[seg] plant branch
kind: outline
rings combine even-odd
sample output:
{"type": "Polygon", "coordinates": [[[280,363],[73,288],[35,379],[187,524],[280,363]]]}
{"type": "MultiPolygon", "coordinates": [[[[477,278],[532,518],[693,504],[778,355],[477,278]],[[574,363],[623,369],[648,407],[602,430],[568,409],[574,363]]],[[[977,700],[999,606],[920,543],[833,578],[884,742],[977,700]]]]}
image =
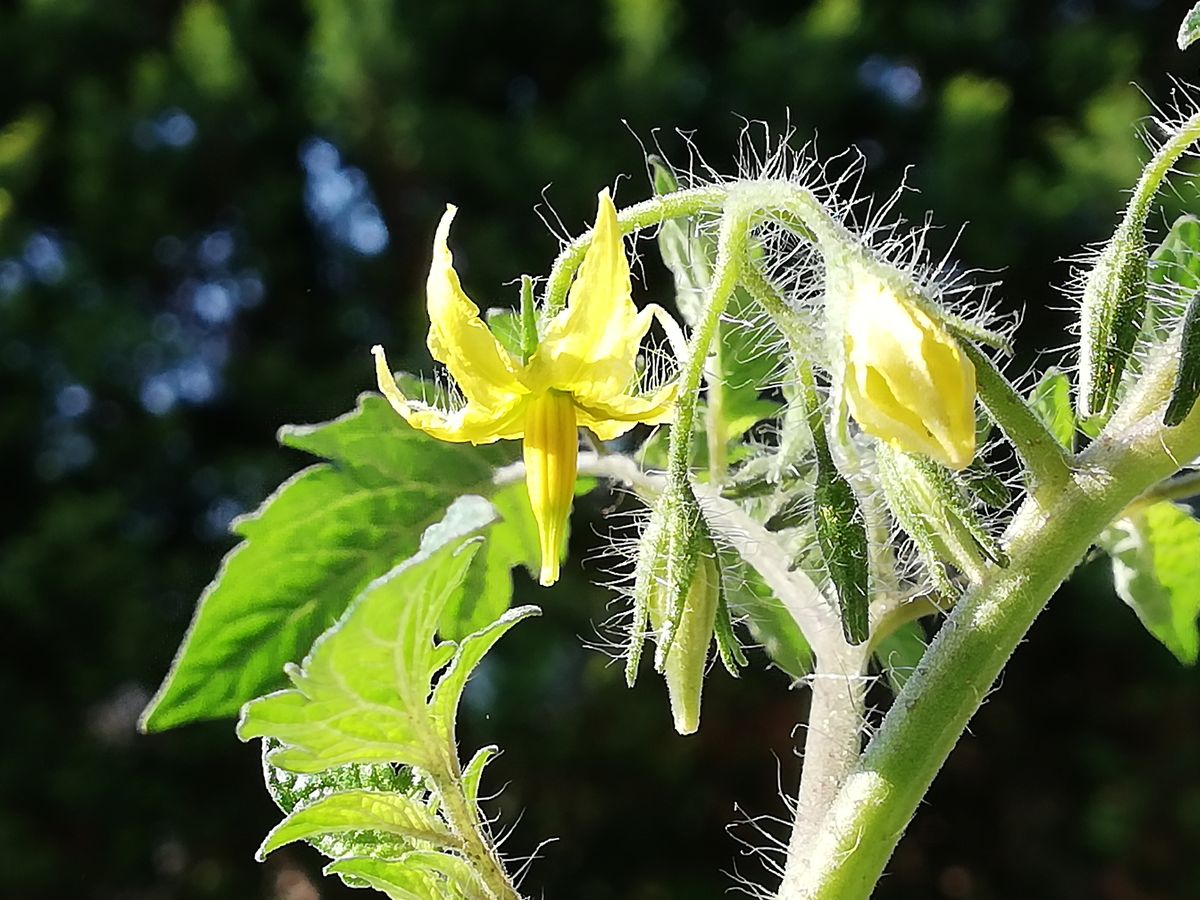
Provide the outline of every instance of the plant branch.
{"type": "Polygon", "coordinates": [[[1009,567],[990,569],[986,578],[963,596],[896,700],[853,774],[846,780],[816,834],[815,843],[806,858],[787,868],[778,900],[863,900],[869,896],[894,848],[926,790],[1028,628],[1054,592],[1092,545],[1098,535],[1133,499],[1178,469],[1179,461],[1200,455],[1200,415],[1195,414],[1175,429],[1164,429],[1150,416],[1120,435],[1103,435],[1081,455],[1065,486],[1028,497],[1008,529],[1009,567]]]}

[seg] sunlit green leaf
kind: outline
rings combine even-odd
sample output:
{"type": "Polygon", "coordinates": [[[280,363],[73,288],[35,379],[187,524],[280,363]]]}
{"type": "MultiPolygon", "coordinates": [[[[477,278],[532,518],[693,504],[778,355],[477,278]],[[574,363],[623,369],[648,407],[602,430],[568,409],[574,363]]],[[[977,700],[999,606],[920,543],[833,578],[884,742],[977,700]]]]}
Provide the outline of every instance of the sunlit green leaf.
{"type": "Polygon", "coordinates": [[[462,789],[465,796],[473,803],[478,803],[480,782],[486,765],[499,753],[499,748],[494,745],[488,745],[479,750],[463,769],[462,776],[462,789]]]}
{"type": "Polygon", "coordinates": [[[540,614],[537,606],[523,606],[508,611],[488,626],[463,640],[453,661],[438,682],[430,702],[430,712],[448,740],[453,737],[453,725],[462,693],[470,676],[483,657],[508,630],[523,619],[540,614]]]}
{"type": "Polygon", "coordinates": [[[1071,386],[1069,377],[1057,369],[1052,368],[1046,372],[1030,394],[1030,403],[1034,412],[1059,443],[1069,450],[1073,450],[1076,430],[1076,417],[1070,394],[1071,386]]]}
{"type": "Polygon", "coordinates": [[[441,741],[432,741],[426,706],[434,674],[450,661],[455,645],[435,643],[434,636],[443,608],[461,582],[479,546],[479,540],[463,538],[491,521],[463,515],[427,534],[421,552],[369,586],[349,608],[338,623],[319,639],[301,667],[290,667],[289,675],[295,687],[249,702],[243,710],[238,728],[240,738],[272,737],[286,745],[271,755],[271,763],[292,771],[311,772],[346,763],[402,763],[429,770],[440,766],[441,741]]]}
{"type": "Polygon", "coordinates": [[[773,663],[792,678],[800,678],[812,670],[812,651],[794,619],[758,574],[735,554],[722,552],[721,564],[725,579],[726,595],[731,615],[744,621],[754,641],[761,646],[773,663]]]}
{"type": "Polygon", "coordinates": [[[364,857],[355,857],[335,861],[324,868],[326,874],[335,874],[381,891],[393,900],[460,900],[463,894],[454,889],[435,873],[408,864],[402,859],[398,861],[364,857]]]}
{"type": "Polygon", "coordinates": [[[1200,632],[1197,627],[1197,617],[1200,613],[1200,524],[1186,508],[1167,501],[1159,501],[1115,523],[1101,538],[1101,544],[1112,558],[1114,584],[1118,594],[1134,611],[1145,627],[1184,664],[1194,665],[1200,653],[1200,632]]]}
{"type": "Polygon", "coordinates": [[[457,846],[461,841],[419,800],[401,793],[355,790],[331,794],[296,810],[281,822],[267,835],[257,853],[260,860],[274,850],[289,843],[324,835],[367,829],[399,838],[396,846],[412,849],[410,842],[418,841],[444,847],[457,846]]]}
{"type": "Polygon", "coordinates": [[[524,483],[515,483],[504,488],[491,497],[491,503],[501,518],[486,531],[486,544],[474,560],[461,587],[447,605],[439,625],[439,633],[444,639],[457,641],[495,621],[507,610],[511,602],[513,587],[513,568],[520,565],[532,570],[539,564],[539,549],[536,525],[524,483]]]}
{"type": "Polygon", "coordinates": [[[440,519],[451,502],[461,494],[493,492],[493,467],[513,459],[511,447],[474,447],[440,442],[410,428],[379,395],[363,394],[355,411],[322,425],[283,428],[279,435],[283,444],[330,460],[307,468],[283,484],[256,512],[235,522],[234,531],[244,540],[226,556],[214,581],[205,590],[173,667],[144,715],[143,728],[159,730],[199,719],[233,715],[243,702],[283,685],[283,665],[299,659],[367,584],[416,551],[422,531],[440,519]]]}
{"type": "MultiPolygon", "coordinates": [[[[264,740],[263,745],[263,768],[264,780],[269,792],[281,810],[287,814],[336,793],[360,790],[399,793],[428,800],[425,790],[409,768],[390,765],[363,765],[353,764],[326,769],[313,774],[298,774],[281,769],[270,762],[270,754],[279,747],[278,741],[264,740]]],[[[391,834],[361,829],[353,831],[310,836],[307,840],[329,858],[365,855],[395,856],[410,849],[391,834]]]]}

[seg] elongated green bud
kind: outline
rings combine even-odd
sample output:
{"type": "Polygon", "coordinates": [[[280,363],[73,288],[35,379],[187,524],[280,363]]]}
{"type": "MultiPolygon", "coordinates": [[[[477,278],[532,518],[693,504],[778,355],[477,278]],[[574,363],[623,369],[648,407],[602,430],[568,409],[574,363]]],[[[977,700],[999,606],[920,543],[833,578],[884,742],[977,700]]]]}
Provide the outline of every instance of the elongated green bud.
{"type": "Polygon", "coordinates": [[[706,543],[711,544],[698,503],[690,485],[684,482],[670,485],[662,497],[666,514],[662,589],[661,594],[663,601],[661,623],[655,626],[658,634],[654,664],[656,671],[663,672],[680,624],[696,571],[703,555],[706,543]]]}
{"type": "Polygon", "coordinates": [[[1127,218],[1120,225],[1110,242],[1105,246],[1085,282],[1081,312],[1080,383],[1078,402],[1081,417],[1102,416],[1110,413],[1145,315],[1148,256],[1143,233],[1144,218],[1132,222],[1127,218]]]}
{"type": "Polygon", "coordinates": [[[1191,297],[1182,324],[1179,366],[1174,387],[1163,420],[1165,425],[1173,427],[1179,425],[1190,414],[1200,393],[1200,290],[1191,297]]]}
{"type": "Polygon", "coordinates": [[[977,581],[987,561],[1007,566],[1007,556],[993,536],[983,526],[964,491],[949,471],[926,458],[902,453],[879,443],[876,457],[882,486],[891,511],[905,532],[911,537],[939,590],[952,595],[953,589],[944,565],[950,563],[977,581]]]}
{"type": "MultiPolygon", "coordinates": [[[[661,669],[666,681],[675,729],[682,735],[692,734],[698,729],[704,676],[721,602],[721,577],[716,558],[716,551],[711,541],[706,538],[698,543],[699,553],[677,614],[672,639],[661,669]]],[[[654,593],[649,609],[651,623],[661,634],[668,626],[670,614],[670,598],[665,590],[654,593]]]]}

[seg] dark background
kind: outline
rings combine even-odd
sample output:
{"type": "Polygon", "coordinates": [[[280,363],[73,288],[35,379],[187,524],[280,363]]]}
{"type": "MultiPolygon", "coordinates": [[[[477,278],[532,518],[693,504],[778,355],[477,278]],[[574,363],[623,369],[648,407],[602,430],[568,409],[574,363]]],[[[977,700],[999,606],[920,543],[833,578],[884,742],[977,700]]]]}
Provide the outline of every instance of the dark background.
{"type": "MultiPolygon", "coordinates": [[[[0,4],[0,451],[3,463],[0,665],[0,896],[104,898],[343,897],[351,892],[320,876],[317,855],[294,849],[258,866],[251,853],[277,816],[260,783],[256,747],[239,745],[226,721],[143,738],[134,718],[165,671],[199,593],[232,543],[224,528],[304,461],[273,443],[276,426],[339,415],[373,382],[368,345],[385,342],[397,367],[426,367],[421,289],[433,226],[445,201],[462,206],[454,247],[468,290],[485,305],[513,302],[516,275],[546,272],[557,245],[533,211],[542,191],[574,232],[591,217],[596,189],[618,178],[625,203],[648,193],[638,135],[685,157],[672,128],[691,129],[711,164],[731,172],[743,116],[819,137],[826,154],[856,143],[868,157],[865,187],[888,195],[911,164],[907,214],[936,213],[940,251],[969,220],[956,254],[965,265],[1004,270],[1004,303],[1025,306],[1025,353],[1064,346],[1063,258],[1106,236],[1145,155],[1133,124],[1170,95],[1172,77],[1194,80],[1200,53],[1178,53],[1173,35],[1188,4],[1152,2],[931,2],[716,3],[651,0],[402,3],[373,0],[138,2],[27,0],[0,4]]],[[[1038,622],[919,813],[877,894],[879,898],[1183,898],[1200,896],[1200,678],[1177,665],[1113,596],[1103,562],[1081,572],[1038,622]]],[[[473,691],[463,734],[467,750],[493,740],[507,749],[488,776],[515,831],[504,848],[516,856],[555,836],[529,873],[527,892],[554,898],[718,898],[733,882],[728,871],[763,877],[734,839],[767,842],[733,819],[780,814],[798,776],[791,732],[807,701],[761,659],[740,683],[712,674],[700,736],[683,740],[672,732],[662,685],[649,677],[628,693],[604,656],[584,648],[611,595],[583,587],[599,568],[585,561],[606,500],[587,500],[563,586],[540,594],[522,574],[518,590],[547,614],[515,631],[490,662],[489,691],[473,691]]],[[[665,280],[652,272],[649,292],[664,300],[665,280]]]]}

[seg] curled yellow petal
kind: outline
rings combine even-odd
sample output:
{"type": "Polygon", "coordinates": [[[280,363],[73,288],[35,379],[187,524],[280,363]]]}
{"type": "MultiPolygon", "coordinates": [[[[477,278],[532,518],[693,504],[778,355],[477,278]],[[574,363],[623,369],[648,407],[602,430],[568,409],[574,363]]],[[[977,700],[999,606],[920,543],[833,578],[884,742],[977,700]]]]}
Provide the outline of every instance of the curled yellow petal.
{"type": "Polygon", "coordinates": [[[507,397],[523,390],[519,381],[517,364],[495,338],[480,317],[477,305],[465,294],[453,265],[453,257],[448,245],[448,234],[457,209],[449,204],[436,231],[431,266],[427,281],[427,304],[430,321],[428,346],[433,357],[444,364],[469,401],[491,408],[502,406],[507,397]]]}
{"type": "Polygon", "coordinates": [[[636,359],[641,341],[650,326],[653,313],[647,310],[640,313],[631,298],[630,273],[614,205],[606,189],[600,193],[593,238],[569,294],[566,307],[548,323],[530,364],[531,384],[604,396],[622,393],[630,388],[636,377],[636,359]]]}
{"type": "Polygon", "coordinates": [[[924,454],[956,470],[968,466],[975,453],[974,405],[976,386],[974,366],[944,327],[882,280],[866,272],[857,271],[845,300],[844,321],[845,362],[844,389],[850,412],[864,430],[903,451],[924,454]]]}
{"type": "Polygon", "coordinates": [[[520,438],[523,432],[525,397],[511,394],[494,407],[484,407],[470,401],[459,410],[447,412],[406,397],[399,388],[388,364],[382,347],[377,345],[372,348],[379,388],[394,409],[412,426],[440,440],[463,443],[484,444],[503,439],[520,438]]]}
{"type": "Polygon", "coordinates": [[[556,391],[549,391],[531,398],[525,412],[524,458],[528,493],[538,530],[541,563],[539,582],[546,587],[558,581],[561,555],[574,493],[578,458],[578,436],[574,404],[569,395],[556,391]]]}
{"type": "Polygon", "coordinates": [[[589,428],[601,440],[611,440],[629,431],[638,423],[661,424],[672,421],[677,397],[677,384],[673,382],[645,396],[618,395],[605,399],[597,399],[575,396],[577,421],[580,426],[589,428]]]}

